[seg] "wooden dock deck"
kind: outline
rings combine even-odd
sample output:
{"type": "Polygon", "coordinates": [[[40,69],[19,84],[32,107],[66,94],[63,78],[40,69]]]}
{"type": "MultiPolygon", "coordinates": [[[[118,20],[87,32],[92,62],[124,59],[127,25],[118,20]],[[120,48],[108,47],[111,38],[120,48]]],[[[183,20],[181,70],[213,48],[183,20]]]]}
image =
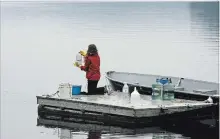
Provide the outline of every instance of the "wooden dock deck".
{"type": "Polygon", "coordinates": [[[144,118],[155,117],[163,115],[171,115],[171,114],[188,112],[197,110],[208,109],[209,107],[213,107],[215,104],[211,103],[207,103],[200,101],[184,100],[180,99],[176,99],[169,101],[153,101],[151,100],[151,96],[146,95],[142,95],[140,100],[138,102],[132,103],[128,103],[128,101],[125,101],[123,94],[120,92],[114,92],[113,94],[109,96],[103,95],[87,96],[89,95],[77,95],[73,97],[68,99],[64,99],[57,97],[55,97],[37,96],[37,104],[48,107],[55,108],[59,108],[62,110],[70,110],[77,111],[81,112],[100,113],[119,116],[123,116],[135,118],[144,118]]]}

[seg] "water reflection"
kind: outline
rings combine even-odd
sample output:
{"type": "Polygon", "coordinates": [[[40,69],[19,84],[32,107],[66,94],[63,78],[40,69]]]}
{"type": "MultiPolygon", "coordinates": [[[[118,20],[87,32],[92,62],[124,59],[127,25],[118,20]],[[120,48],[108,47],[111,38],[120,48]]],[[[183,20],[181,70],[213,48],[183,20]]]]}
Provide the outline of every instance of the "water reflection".
{"type": "Polygon", "coordinates": [[[138,128],[126,127],[122,127],[111,125],[106,125],[103,123],[99,123],[94,121],[90,121],[81,119],[71,118],[72,120],[73,121],[61,120],[63,118],[57,118],[57,119],[51,116],[45,116],[43,117],[39,117],[37,120],[37,125],[40,126],[45,126],[43,127],[58,129],[58,137],[61,139],[84,138],[91,139],[98,139],[111,137],[116,138],[141,138],[154,139],[158,138],[162,139],[183,138],[198,139],[196,138],[205,139],[217,139],[218,137],[218,128],[211,128],[207,125],[203,124],[193,121],[185,121],[177,123],[173,123],[165,122],[162,125],[158,126],[153,126],[138,128]]]}
{"type": "Polygon", "coordinates": [[[62,128],[58,130],[59,132],[58,133],[58,137],[59,135],[60,139],[71,139],[72,138],[72,134],[70,130],[68,129],[62,129],[62,128]]]}
{"type": "Polygon", "coordinates": [[[88,131],[88,134],[86,135],[84,133],[80,132],[75,132],[69,129],[67,129],[59,128],[58,131],[57,135],[58,134],[59,139],[70,139],[74,138],[78,136],[84,136],[82,135],[87,136],[87,139],[101,139],[101,131],[88,131]]]}
{"type": "Polygon", "coordinates": [[[89,131],[88,134],[88,138],[86,139],[101,139],[101,132],[99,131],[89,131]]]}

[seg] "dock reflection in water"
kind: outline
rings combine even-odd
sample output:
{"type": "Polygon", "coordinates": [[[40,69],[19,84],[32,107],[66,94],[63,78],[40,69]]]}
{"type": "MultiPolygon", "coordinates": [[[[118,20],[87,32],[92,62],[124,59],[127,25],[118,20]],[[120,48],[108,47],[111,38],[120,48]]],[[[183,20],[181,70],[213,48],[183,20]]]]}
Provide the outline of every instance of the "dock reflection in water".
{"type": "Polygon", "coordinates": [[[45,115],[42,117],[38,117],[37,122],[37,126],[42,126],[46,128],[54,128],[54,130],[57,130],[57,134],[60,139],[65,139],[82,138],[93,139],[110,138],[119,139],[124,138],[129,139],[134,138],[143,139],[174,139],[178,138],[185,139],[185,138],[190,139],[218,139],[218,127],[213,127],[193,121],[181,121],[178,123],[171,123],[168,121],[164,121],[162,126],[149,127],[140,128],[126,127],[128,128],[116,126],[106,125],[100,122],[73,118],[65,119],[58,116],[45,115]]]}

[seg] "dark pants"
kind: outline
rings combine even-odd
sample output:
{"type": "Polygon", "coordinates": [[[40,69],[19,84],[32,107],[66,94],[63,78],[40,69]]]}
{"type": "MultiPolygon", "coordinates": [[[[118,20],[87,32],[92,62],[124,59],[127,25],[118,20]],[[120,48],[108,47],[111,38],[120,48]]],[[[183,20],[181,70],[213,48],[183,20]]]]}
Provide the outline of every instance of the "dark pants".
{"type": "Polygon", "coordinates": [[[101,87],[97,88],[98,83],[99,81],[88,80],[88,87],[86,88],[88,88],[87,92],[88,90],[88,95],[95,95],[104,94],[104,87],[101,87]]]}

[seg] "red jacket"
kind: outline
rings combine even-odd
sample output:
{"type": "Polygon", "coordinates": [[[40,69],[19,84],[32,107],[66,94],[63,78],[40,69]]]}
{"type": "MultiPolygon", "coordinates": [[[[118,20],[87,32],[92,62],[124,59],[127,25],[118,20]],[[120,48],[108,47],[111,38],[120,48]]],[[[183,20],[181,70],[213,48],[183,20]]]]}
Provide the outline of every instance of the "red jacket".
{"type": "Polygon", "coordinates": [[[90,56],[86,56],[85,59],[85,65],[80,67],[82,71],[83,69],[86,73],[86,78],[89,80],[100,80],[101,75],[100,74],[100,58],[98,54],[97,54],[90,56]]]}

